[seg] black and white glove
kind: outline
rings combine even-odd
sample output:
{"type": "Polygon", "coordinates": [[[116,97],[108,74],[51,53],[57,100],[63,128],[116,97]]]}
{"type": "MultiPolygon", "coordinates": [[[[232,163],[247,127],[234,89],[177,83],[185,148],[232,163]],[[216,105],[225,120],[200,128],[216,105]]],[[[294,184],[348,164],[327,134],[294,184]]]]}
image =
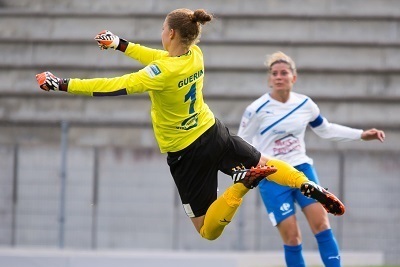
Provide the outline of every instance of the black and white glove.
{"type": "Polygon", "coordinates": [[[102,50],[106,50],[109,48],[116,50],[120,42],[120,38],[118,36],[107,30],[103,30],[103,31],[96,35],[94,38],[97,42],[100,49],[102,50]]]}
{"type": "Polygon", "coordinates": [[[60,78],[57,77],[50,72],[48,71],[44,72],[43,72],[36,75],[36,77],[39,87],[43,90],[48,91],[50,90],[59,91],[60,83],[60,78]]]}

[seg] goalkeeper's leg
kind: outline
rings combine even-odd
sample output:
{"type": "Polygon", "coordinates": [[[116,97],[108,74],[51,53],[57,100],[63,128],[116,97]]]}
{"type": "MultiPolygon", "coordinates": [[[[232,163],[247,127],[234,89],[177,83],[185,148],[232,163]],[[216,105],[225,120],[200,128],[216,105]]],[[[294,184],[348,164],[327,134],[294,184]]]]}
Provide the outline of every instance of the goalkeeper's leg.
{"type": "Polygon", "coordinates": [[[333,194],[322,187],[309,180],[303,173],[297,170],[289,164],[281,160],[271,158],[271,159],[263,155],[260,160],[260,165],[262,166],[266,165],[275,167],[277,170],[276,172],[269,175],[266,179],[277,183],[281,185],[300,189],[302,193],[306,196],[314,199],[321,203],[328,213],[331,213],[335,215],[342,215],[345,211],[345,207],[341,201],[333,194]]]}
{"type": "Polygon", "coordinates": [[[301,188],[301,185],[306,182],[309,182],[309,179],[303,173],[299,171],[289,164],[284,161],[277,159],[271,158],[265,157],[267,156],[262,155],[260,161],[260,165],[263,166],[265,165],[274,167],[278,170],[274,173],[269,175],[267,178],[270,181],[272,181],[284,186],[288,186],[294,188],[301,188]]]}
{"type": "Polygon", "coordinates": [[[200,218],[192,218],[192,222],[196,225],[198,223],[197,227],[196,227],[202,237],[209,240],[214,240],[218,238],[222,233],[224,229],[232,220],[236,212],[242,203],[242,199],[244,196],[250,189],[245,186],[241,183],[236,183],[227,188],[225,192],[221,196],[216,199],[208,209],[206,214],[200,218]]]}
{"type": "MultiPolygon", "coordinates": [[[[202,237],[209,240],[213,240],[219,237],[222,233],[225,227],[230,223],[239,207],[245,194],[253,187],[253,180],[234,180],[234,184],[227,188],[223,195],[216,199],[208,209],[204,217],[190,218],[202,237]]],[[[265,177],[270,180],[270,176],[274,175],[274,179],[271,180],[287,186],[296,187],[300,188],[303,183],[309,181],[302,172],[299,172],[290,165],[280,160],[274,160],[268,160],[268,168],[263,167],[259,169],[263,171],[265,177]],[[277,171],[280,175],[275,175],[277,171]],[[275,168],[271,168],[273,164],[275,168]]],[[[255,187],[258,183],[259,172],[252,173],[251,170],[258,168],[253,168],[249,169],[239,169],[245,174],[250,173],[248,177],[257,181],[255,187]]],[[[267,161],[266,157],[261,156],[259,164],[264,167],[267,161]]],[[[236,170],[232,171],[237,174],[236,170]]]]}

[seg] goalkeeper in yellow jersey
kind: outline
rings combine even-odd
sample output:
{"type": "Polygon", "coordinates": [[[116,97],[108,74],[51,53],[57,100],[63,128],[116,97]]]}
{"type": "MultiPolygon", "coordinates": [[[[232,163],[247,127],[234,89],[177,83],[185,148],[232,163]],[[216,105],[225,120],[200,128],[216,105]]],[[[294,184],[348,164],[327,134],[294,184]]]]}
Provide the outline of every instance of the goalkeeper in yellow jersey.
{"type": "Polygon", "coordinates": [[[303,173],[298,171],[285,162],[263,155],[256,149],[241,138],[230,133],[223,123],[216,119],[203,98],[204,63],[202,51],[196,44],[203,25],[213,19],[212,15],[201,9],[193,11],[188,9],[178,9],[169,13],[164,21],[161,38],[164,50],[151,49],[125,40],[108,31],[101,32],[95,38],[101,49],[116,49],[146,66],[137,72],[113,78],[75,79],[67,79],[59,78],[47,71],[36,75],[39,86],[44,90],[64,91],[73,94],[93,96],[117,96],[148,92],[151,102],[151,115],[155,136],[162,153],[167,153],[167,162],[176,185],[185,211],[197,230],[203,238],[214,240],[222,234],[224,227],[230,223],[247,192],[258,185],[261,180],[266,178],[279,184],[301,189],[304,194],[318,200],[331,214],[340,215],[344,213],[344,206],[335,196],[307,179],[303,173]],[[217,176],[219,170],[232,177],[233,183],[221,196],[217,197],[217,176]]]}

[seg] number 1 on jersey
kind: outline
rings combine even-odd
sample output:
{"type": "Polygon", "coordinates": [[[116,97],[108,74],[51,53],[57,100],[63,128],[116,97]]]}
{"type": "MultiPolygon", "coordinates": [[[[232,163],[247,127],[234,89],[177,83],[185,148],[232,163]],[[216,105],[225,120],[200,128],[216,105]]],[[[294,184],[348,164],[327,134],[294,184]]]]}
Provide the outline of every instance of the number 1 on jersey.
{"type": "Polygon", "coordinates": [[[196,99],[196,83],[194,83],[191,87],[187,94],[185,96],[185,101],[183,102],[187,102],[190,98],[189,114],[195,113],[194,106],[196,99]]]}

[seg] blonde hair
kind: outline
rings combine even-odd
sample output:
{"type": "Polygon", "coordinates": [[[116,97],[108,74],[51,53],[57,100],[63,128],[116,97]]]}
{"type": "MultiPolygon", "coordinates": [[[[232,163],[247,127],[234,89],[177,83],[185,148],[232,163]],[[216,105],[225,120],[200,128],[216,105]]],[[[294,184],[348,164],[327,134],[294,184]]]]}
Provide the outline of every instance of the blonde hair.
{"type": "Polygon", "coordinates": [[[273,65],[277,63],[284,63],[288,64],[293,73],[296,74],[296,67],[294,61],[289,56],[279,50],[271,55],[267,55],[267,60],[266,58],[265,64],[268,68],[269,72],[270,71],[273,65]]]}

